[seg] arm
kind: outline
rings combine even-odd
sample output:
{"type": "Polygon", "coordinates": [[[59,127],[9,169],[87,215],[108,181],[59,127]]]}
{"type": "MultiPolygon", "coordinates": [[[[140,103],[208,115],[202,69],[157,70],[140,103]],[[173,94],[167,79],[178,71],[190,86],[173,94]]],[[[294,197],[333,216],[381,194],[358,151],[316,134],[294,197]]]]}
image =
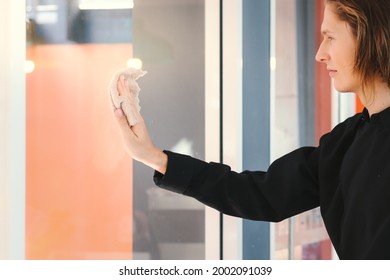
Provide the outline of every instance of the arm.
{"type": "MultiPolygon", "coordinates": [[[[130,127],[121,109],[116,109],[115,114],[120,126],[126,151],[134,159],[141,162],[157,171],[154,178],[157,185],[163,188],[189,196],[193,197],[205,204],[217,209],[222,212],[231,215],[256,220],[279,221],[319,205],[317,178],[318,153],[316,148],[305,148],[299,149],[283,157],[272,164],[267,172],[253,172],[247,171],[239,173],[230,170],[228,166],[217,163],[208,163],[183,155],[162,151],[153,145],[142,117],[138,112],[137,118],[140,122],[130,127]]],[[[123,92],[122,78],[118,83],[118,91],[123,92]]]]}
{"type": "Polygon", "coordinates": [[[254,220],[275,221],[280,221],[286,218],[318,206],[319,202],[319,192],[317,182],[317,176],[318,148],[306,147],[294,151],[275,161],[269,168],[267,172],[257,171],[246,171],[239,173],[232,171],[229,166],[217,163],[208,163],[186,156],[166,151],[168,158],[168,165],[167,172],[163,175],[156,172],[154,178],[157,185],[165,189],[193,197],[205,204],[226,214],[254,220]]]}
{"type": "Polygon", "coordinates": [[[217,163],[207,163],[191,157],[170,152],[164,152],[154,146],[149,136],[143,119],[139,116],[140,122],[130,127],[121,110],[117,109],[115,113],[121,128],[125,147],[128,154],[134,159],[143,163],[156,170],[154,178],[156,184],[165,189],[193,197],[205,204],[226,214],[254,220],[275,221],[280,221],[286,218],[318,206],[319,200],[317,181],[317,173],[318,152],[316,148],[301,148],[279,159],[272,164],[267,172],[257,171],[247,171],[240,173],[233,172],[228,166],[217,163]]]}

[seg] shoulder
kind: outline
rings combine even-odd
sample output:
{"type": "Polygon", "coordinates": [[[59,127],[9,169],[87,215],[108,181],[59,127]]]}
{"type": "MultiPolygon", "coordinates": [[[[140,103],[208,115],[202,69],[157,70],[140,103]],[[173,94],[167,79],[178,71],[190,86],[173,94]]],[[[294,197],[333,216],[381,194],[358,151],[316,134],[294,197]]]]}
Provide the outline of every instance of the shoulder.
{"type": "Polygon", "coordinates": [[[328,133],[323,135],[320,140],[320,144],[324,142],[330,141],[332,139],[339,140],[337,139],[343,138],[343,136],[349,135],[355,131],[362,120],[362,113],[358,113],[348,118],[342,122],[338,124],[328,133]]]}

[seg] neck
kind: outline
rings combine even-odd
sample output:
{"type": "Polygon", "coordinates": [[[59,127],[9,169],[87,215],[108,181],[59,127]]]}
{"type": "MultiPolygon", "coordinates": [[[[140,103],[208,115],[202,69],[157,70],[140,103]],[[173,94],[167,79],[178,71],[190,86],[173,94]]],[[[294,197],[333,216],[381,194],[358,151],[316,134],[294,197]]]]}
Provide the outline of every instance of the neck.
{"type": "Polygon", "coordinates": [[[373,114],[378,113],[390,107],[390,89],[387,84],[382,82],[376,81],[374,84],[374,86],[370,88],[366,95],[368,96],[367,98],[362,94],[357,93],[358,96],[362,103],[367,109],[369,113],[370,117],[373,114]]]}

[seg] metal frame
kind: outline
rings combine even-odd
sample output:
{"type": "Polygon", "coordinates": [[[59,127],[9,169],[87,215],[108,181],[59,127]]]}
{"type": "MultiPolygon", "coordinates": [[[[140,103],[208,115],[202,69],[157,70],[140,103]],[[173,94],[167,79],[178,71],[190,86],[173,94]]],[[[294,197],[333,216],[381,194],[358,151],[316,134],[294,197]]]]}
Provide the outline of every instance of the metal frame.
{"type": "MultiPolygon", "coordinates": [[[[205,3],[205,107],[205,161],[210,161],[219,162],[221,155],[220,151],[221,143],[220,129],[221,99],[220,90],[221,92],[220,79],[220,65],[221,61],[220,56],[220,50],[221,46],[220,41],[220,0],[207,0],[205,3]]],[[[221,245],[221,232],[220,228],[221,220],[220,213],[212,208],[205,206],[205,259],[220,259],[221,245]]]]}
{"type": "MultiPolygon", "coordinates": [[[[206,2],[206,64],[206,87],[205,91],[206,97],[206,161],[221,162],[230,165],[234,171],[242,171],[242,61],[242,0],[212,0],[206,2]]],[[[242,219],[224,215],[206,206],[206,259],[242,259],[242,219]]]]}
{"type": "MultiPolygon", "coordinates": [[[[223,91],[222,109],[223,115],[222,125],[223,155],[223,163],[227,164],[234,170],[238,172],[242,171],[242,4],[243,0],[224,0],[222,10],[222,34],[223,54],[222,52],[223,61],[222,65],[223,91]]],[[[223,218],[223,259],[242,259],[242,219],[224,215],[223,218]]]]}

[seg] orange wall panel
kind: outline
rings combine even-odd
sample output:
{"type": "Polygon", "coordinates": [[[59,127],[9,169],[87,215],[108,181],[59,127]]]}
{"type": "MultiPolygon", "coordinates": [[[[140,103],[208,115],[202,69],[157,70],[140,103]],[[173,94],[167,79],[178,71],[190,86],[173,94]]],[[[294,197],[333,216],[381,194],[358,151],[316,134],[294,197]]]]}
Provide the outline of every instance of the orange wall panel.
{"type": "Polygon", "coordinates": [[[359,98],[356,98],[356,112],[359,113],[363,111],[364,107],[364,106],[361,102],[359,98]]]}
{"type": "Polygon", "coordinates": [[[33,61],[36,67],[33,73],[27,75],[26,166],[26,259],[131,259],[132,253],[132,161],[124,152],[120,135],[111,110],[108,95],[108,84],[114,71],[125,66],[126,62],[132,55],[132,46],[127,44],[119,45],[48,45],[34,46],[27,49],[27,59],[33,61]]]}
{"type": "MultiPolygon", "coordinates": [[[[315,67],[315,138],[318,144],[320,138],[323,134],[328,133],[331,129],[331,79],[324,63],[316,62],[315,67]]],[[[323,16],[325,4],[325,0],[316,1],[316,17],[315,28],[316,32],[315,37],[315,43],[316,49],[317,51],[322,41],[321,26],[323,20],[323,16]]]]}

